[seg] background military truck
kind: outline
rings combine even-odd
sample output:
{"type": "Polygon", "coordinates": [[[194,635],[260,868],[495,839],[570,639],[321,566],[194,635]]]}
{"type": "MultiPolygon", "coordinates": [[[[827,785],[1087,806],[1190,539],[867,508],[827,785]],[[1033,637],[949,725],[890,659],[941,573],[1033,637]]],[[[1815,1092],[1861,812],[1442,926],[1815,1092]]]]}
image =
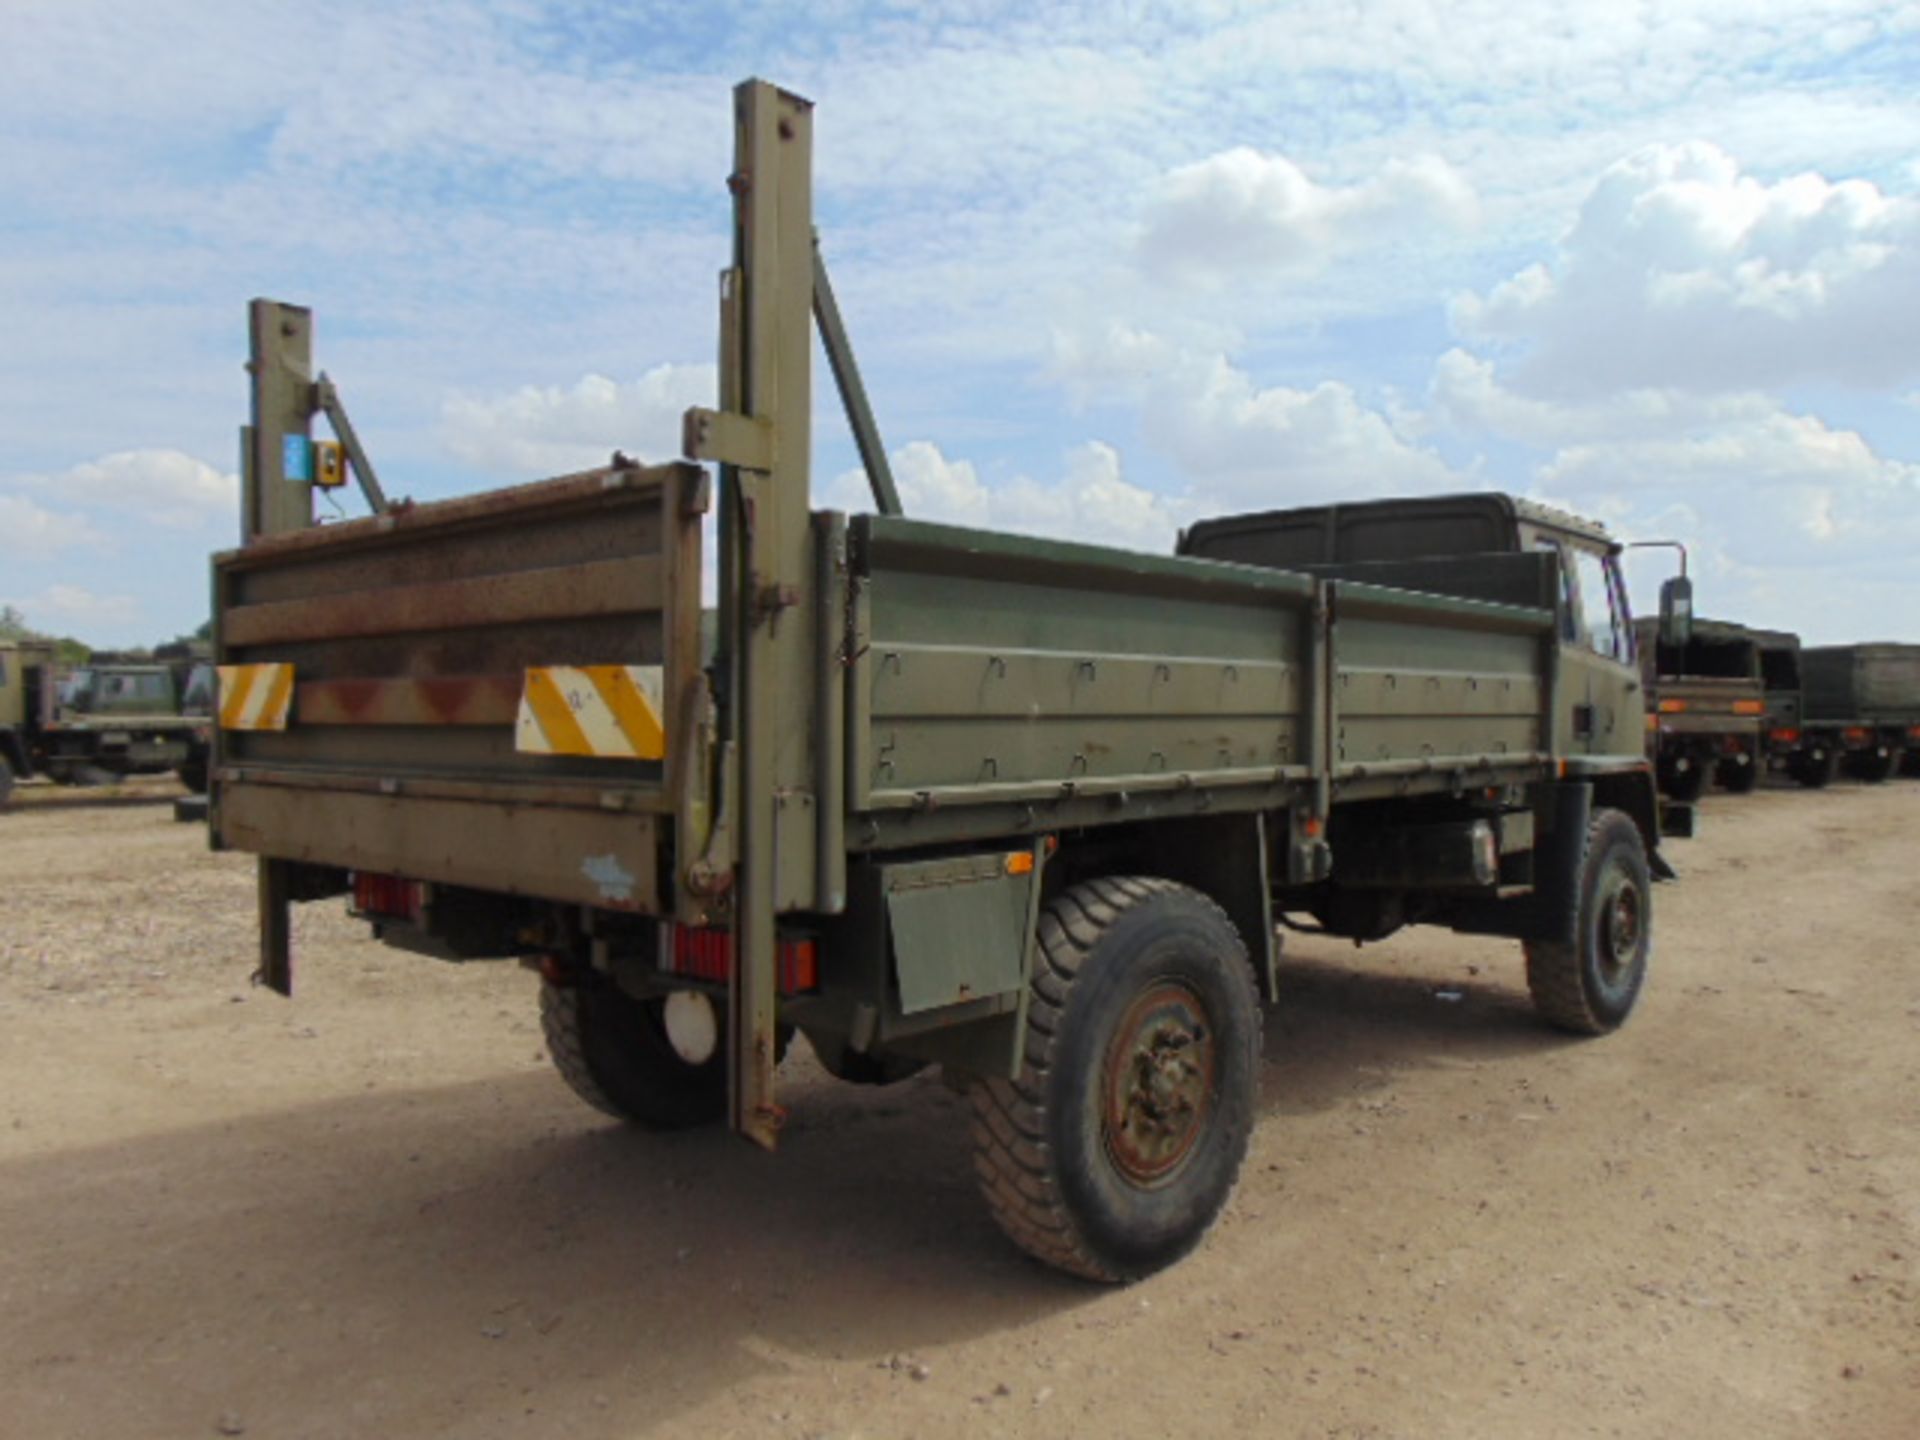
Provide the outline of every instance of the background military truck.
{"type": "Polygon", "coordinates": [[[1710,779],[1734,793],[1750,792],[1766,770],[1767,703],[1760,648],[1751,629],[1732,623],[1694,617],[1683,643],[1661,642],[1657,620],[1636,621],[1637,644],[1648,705],[1648,745],[1662,790],[1678,801],[1696,800],[1710,779]]]}
{"type": "Polygon", "coordinates": [[[1849,775],[1869,783],[1885,781],[1899,768],[1910,774],[1920,774],[1920,645],[1877,643],[1803,648],[1799,655],[1806,729],[1821,737],[1849,775]]]}
{"type": "Polygon", "coordinates": [[[178,771],[191,788],[204,789],[209,730],[206,716],[196,718],[185,713],[184,704],[196,667],[192,660],[149,661],[97,655],[71,671],[60,684],[52,718],[42,732],[34,752],[36,768],[62,784],[102,783],[124,776],[178,771]]]}
{"type": "Polygon", "coordinates": [[[190,788],[205,789],[211,717],[183,715],[183,695],[193,689],[196,674],[201,693],[211,696],[211,670],[204,664],[134,662],[99,656],[56,679],[52,647],[29,642],[0,643],[0,761],[6,768],[0,779],[0,798],[10,793],[13,779],[39,775],[63,784],[99,784],[130,775],[177,771],[190,788]]]}
{"type": "MultiPolygon", "coordinates": [[[[905,519],[811,229],[811,105],[752,81],[735,91],[734,262],[721,278],[720,409],[688,412],[682,462],[633,463],[433,504],[390,507],[368,486],[372,517],[314,528],[306,476],[322,472],[311,425],[338,397],[311,373],[312,315],[298,307],[254,301],[242,548],[214,557],[215,631],[221,678],[210,818],[212,843],[259,855],[262,980],[291,990],[290,904],[342,895],[389,945],[457,961],[516,956],[539,970],[542,1022],[560,1073],[590,1105],[648,1126],[720,1121],[771,1148],[783,1122],[774,1070],[795,1031],[841,1079],[882,1083],[933,1062],[969,1095],[975,1168],[989,1208],[1011,1239],[1045,1262],[1093,1279],[1125,1280],[1167,1264],[1198,1242],[1233,1186],[1258,1105],[1259,999],[1278,1000],[1276,920],[1366,942],[1416,922],[1522,941],[1529,991],[1547,1022],[1584,1035],[1612,1031],[1635,1008],[1650,954],[1658,816],[1616,559],[1598,528],[1492,497],[1472,507],[1473,544],[1315,572],[1195,555],[1153,556],[905,519]],[[816,321],[876,499],[870,516],[810,508],[811,345],[816,321]],[[701,643],[702,521],[717,507],[719,616],[701,643]]],[[[1194,529],[1190,550],[1234,530],[1257,550],[1260,518],[1194,529]]]]}

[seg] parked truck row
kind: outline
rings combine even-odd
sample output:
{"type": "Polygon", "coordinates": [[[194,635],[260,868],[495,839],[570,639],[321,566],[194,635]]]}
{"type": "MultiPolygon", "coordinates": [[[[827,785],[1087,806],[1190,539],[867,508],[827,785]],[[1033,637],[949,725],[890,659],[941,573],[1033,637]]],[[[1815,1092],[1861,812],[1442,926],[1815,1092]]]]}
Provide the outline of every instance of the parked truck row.
{"type": "Polygon", "coordinates": [[[1639,652],[1650,701],[1648,741],[1662,792],[1677,801],[1692,801],[1712,780],[1733,793],[1749,792],[1770,769],[1812,789],[1825,786],[1840,772],[1867,783],[1882,783],[1897,772],[1920,777],[1920,646],[1897,643],[1803,647],[1797,634],[1695,618],[1684,641],[1663,643],[1650,622],[1639,622],[1639,652]]]}

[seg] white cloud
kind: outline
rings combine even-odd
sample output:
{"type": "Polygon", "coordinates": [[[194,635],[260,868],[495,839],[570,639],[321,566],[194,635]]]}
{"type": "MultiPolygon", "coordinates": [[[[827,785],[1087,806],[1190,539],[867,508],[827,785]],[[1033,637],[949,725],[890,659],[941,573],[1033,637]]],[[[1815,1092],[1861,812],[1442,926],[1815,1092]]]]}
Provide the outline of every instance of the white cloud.
{"type": "Polygon", "coordinates": [[[1436,362],[1429,390],[1430,414],[1420,417],[1421,423],[1443,423],[1463,432],[1482,432],[1548,449],[1578,440],[1651,437],[1685,432],[1702,425],[1763,417],[1774,412],[1776,403],[1761,393],[1748,391],[1704,395],[1671,388],[1630,389],[1578,400],[1548,399],[1522,394],[1502,384],[1492,361],[1456,347],[1443,353],[1436,362]]]}
{"type": "Polygon", "coordinates": [[[1327,379],[1307,388],[1262,386],[1224,354],[1186,348],[1147,332],[1112,323],[1093,333],[1056,333],[1050,376],[1083,401],[1105,398],[1137,406],[1143,436],[1189,484],[1198,502],[1213,509],[1317,503],[1332,495],[1358,496],[1430,491],[1470,483],[1435,452],[1418,444],[1387,411],[1368,406],[1350,385],[1327,379]]]}
{"type": "Polygon", "coordinates": [[[0,552],[30,557],[74,547],[100,544],[104,538],[84,515],[50,509],[25,496],[0,493],[0,552]]]}
{"type": "MultiPolygon", "coordinates": [[[[891,453],[890,460],[905,513],[914,518],[966,526],[1041,535],[1146,551],[1169,552],[1189,507],[1125,480],[1118,451],[1101,441],[1086,442],[1067,451],[1061,476],[1040,481],[1023,474],[993,485],[982,480],[974,463],[949,458],[931,441],[914,441],[891,453]]],[[[853,470],[835,477],[824,489],[821,505],[852,511],[873,509],[864,472],[853,470]]]]}
{"type": "Polygon", "coordinates": [[[62,499],[118,510],[168,529],[196,529],[214,522],[237,523],[239,484],[238,475],[224,472],[176,449],[147,449],[116,452],[51,475],[32,477],[29,483],[62,499]]]}
{"type": "Polygon", "coordinates": [[[1177,278],[1220,281],[1290,269],[1310,269],[1357,249],[1419,240],[1428,226],[1465,227],[1473,222],[1477,206],[1471,186],[1445,160],[1432,155],[1390,160],[1374,178],[1346,187],[1318,184],[1287,156],[1238,147],[1168,173],[1148,203],[1138,249],[1148,270],[1177,278]]]}
{"type": "Polygon", "coordinates": [[[1920,352],[1912,343],[1912,318],[1920,312],[1920,203],[1855,179],[1834,183],[1810,173],[1767,184],[1743,172],[1732,157],[1709,143],[1650,146],[1608,168],[1591,191],[1554,263],[1527,266],[1484,296],[1457,301],[1454,321],[1466,334],[1525,346],[1518,381],[1530,391],[1585,395],[1645,386],[1712,391],[1825,380],[1877,389],[1920,372],[1920,352]]]}
{"type": "Polygon", "coordinates": [[[680,455],[682,414],[689,406],[714,404],[717,391],[716,366],[662,364],[632,382],[619,382],[597,374],[586,375],[570,388],[528,386],[491,400],[456,394],[443,402],[442,427],[445,445],[456,457],[485,468],[529,478],[603,466],[616,448],[645,461],[663,461],[680,455]]]}
{"type": "Polygon", "coordinates": [[[55,583],[29,595],[6,597],[5,602],[17,608],[33,628],[44,633],[79,633],[84,638],[97,635],[101,626],[123,627],[139,623],[146,612],[139,601],[130,595],[98,592],[67,583],[55,583]]]}

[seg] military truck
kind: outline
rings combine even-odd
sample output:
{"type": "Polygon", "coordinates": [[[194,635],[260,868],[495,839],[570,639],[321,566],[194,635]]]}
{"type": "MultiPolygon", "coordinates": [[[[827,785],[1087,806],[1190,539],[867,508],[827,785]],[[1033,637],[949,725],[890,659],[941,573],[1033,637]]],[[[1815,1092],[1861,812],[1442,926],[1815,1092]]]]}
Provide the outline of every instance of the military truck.
{"type": "Polygon", "coordinates": [[[1636,640],[1648,703],[1648,745],[1662,792],[1679,801],[1697,800],[1711,778],[1732,793],[1748,793],[1758,784],[1766,769],[1767,697],[1759,646],[1752,631],[1738,624],[1695,617],[1683,643],[1660,643],[1658,622],[1648,618],[1636,622],[1636,640]]]}
{"type": "Polygon", "coordinates": [[[40,733],[33,755],[36,769],[63,785],[104,783],[127,776],[178,771],[189,784],[203,789],[209,729],[204,716],[198,722],[183,713],[183,700],[193,667],[186,663],[158,663],[97,656],[68,673],[57,690],[53,716],[40,733]]]}
{"type": "MultiPolygon", "coordinates": [[[[1365,943],[1418,923],[1521,942],[1527,986],[1546,1023],[1587,1036],[1614,1031],[1635,1008],[1648,968],[1661,836],[1615,547],[1597,527],[1496,496],[1459,502],[1467,538],[1377,560],[1360,544],[1297,567],[1268,516],[1195,526],[1183,554],[1160,556],[934,524],[905,518],[814,236],[810,211],[811,105],[760,81],[735,91],[734,262],[721,276],[720,407],[687,413],[682,460],[633,462],[431,504],[390,506],[369,486],[370,517],[314,528],[306,478],[323,472],[311,426],[338,396],[313,373],[311,312],[265,299],[250,307],[252,414],[243,449],[243,545],[213,562],[219,694],[211,789],[211,841],[259,856],[260,980],[291,993],[290,905],[338,896],[394,947],[458,962],[515,957],[539,971],[541,1020],[560,1075],[606,1114],[656,1128],[720,1122],[771,1149],[784,1121],[775,1070],[796,1033],[839,1079],[882,1084],[934,1064],[969,1097],[974,1165],[989,1210],[1013,1241],[1044,1262],[1098,1281],[1126,1281],[1170,1263],[1197,1243],[1229,1195],[1256,1120],[1262,1001],[1281,1002],[1277,922],[1365,943]],[[816,321],[875,499],[871,515],[811,508],[811,349],[816,321]],[[703,519],[717,509],[719,611],[702,641],[703,519]]],[[[1340,509],[1332,523],[1430,523],[1418,506],[1340,509]]]]}
{"type": "Polygon", "coordinates": [[[66,785],[104,784],[131,775],[177,771],[191,789],[205,790],[212,721],[205,710],[197,717],[183,713],[183,699],[198,685],[201,694],[211,696],[211,667],[184,662],[169,664],[97,656],[56,680],[51,647],[31,643],[0,642],[0,662],[19,672],[17,680],[0,676],[0,759],[6,767],[0,790],[9,794],[14,777],[41,776],[66,785]]]}
{"type": "Polygon", "coordinates": [[[1805,728],[1821,738],[1849,776],[1868,783],[1884,782],[1900,768],[1907,774],[1920,774],[1920,645],[1877,643],[1803,648],[1800,655],[1805,728]]]}

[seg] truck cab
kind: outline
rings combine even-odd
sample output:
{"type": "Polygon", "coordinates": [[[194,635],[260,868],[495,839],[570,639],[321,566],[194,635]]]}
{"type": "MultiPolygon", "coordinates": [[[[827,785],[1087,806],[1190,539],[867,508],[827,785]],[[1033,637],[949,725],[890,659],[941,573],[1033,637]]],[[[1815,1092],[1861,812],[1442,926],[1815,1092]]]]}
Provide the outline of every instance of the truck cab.
{"type": "Polygon", "coordinates": [[[1638,753],[1646,710],[1633,624],[1619,560],[1621,547],[1601,524],[1528,499],[1490,492],[1293,508],[1208,519],[1181,534],[1177,553],[1488,602],[1536,605],[1557,611],[1562,639],[1558,682],[1574,700],[1556,715],[1555,746],[1567,752],[1602,756],[1638,753]],[[1515,564],[1505,557],[1551,555],[1554,593],[1541,595],[1539,567],[1515,564]],[[1485,565],[1466,567],[1460,560],[1486,556],[1485,565]]]}

